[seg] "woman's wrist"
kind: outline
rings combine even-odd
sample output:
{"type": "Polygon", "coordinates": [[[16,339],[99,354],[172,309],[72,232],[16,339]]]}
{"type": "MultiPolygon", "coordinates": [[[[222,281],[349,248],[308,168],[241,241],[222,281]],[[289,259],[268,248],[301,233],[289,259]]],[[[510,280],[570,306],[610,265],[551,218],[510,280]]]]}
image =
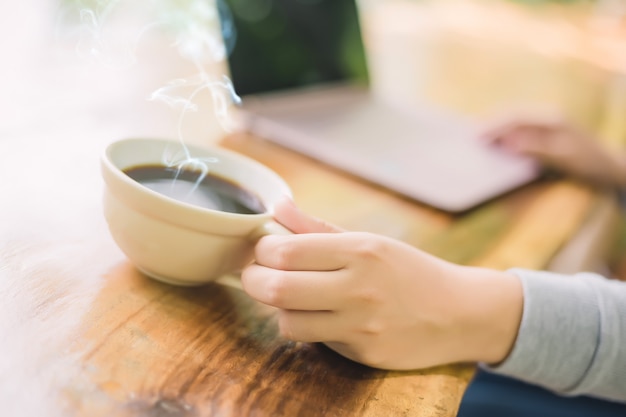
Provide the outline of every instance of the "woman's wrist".
{"type": "Polygon", "coordinates": [[[489,269],[472,267],[460,267],[461,284],[458,286],[460,298],[459,334],[460,361],[484,362],[490,364],[497,364],[506,359],[512,349],[516,339],[523,312],[523,289],[520,281],[514,274],[489,269]]]}

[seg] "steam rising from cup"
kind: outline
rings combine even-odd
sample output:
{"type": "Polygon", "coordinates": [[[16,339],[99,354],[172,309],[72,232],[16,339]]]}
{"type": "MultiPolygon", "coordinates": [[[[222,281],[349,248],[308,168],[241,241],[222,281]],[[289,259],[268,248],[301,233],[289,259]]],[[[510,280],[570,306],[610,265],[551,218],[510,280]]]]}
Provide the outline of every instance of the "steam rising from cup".
{"type": "Polygon", "coordinates": [[[198,183],[208,174],[210,164],[218,161],[193,158],[185,145],[183,129],[186,116],[191,112],[199,112],[197,101],[199,94],[209,94],[215,117],[222,130],[229,132],[235,128],[229,110],[232,105],[239,105],[241,101],[227,75],[223,74],[217,76],[208,69],[224,62],[237,37],[230,10],[223,0],[69,0],[78,18],[78,41],[76,48],[78,56],[95,60],[99,64],[114,68],[124,68],[136,63],[142,39],[150,34],[165,34],[172,39],[171,46],[176,49],[181,58],[191,63],[196,74],[175,79],[153,91],[149,96],[149,100],[162,102],[178,112],[177,134],[183,153],[174,157],[163,155],[163,162],[166,166],[201,171],[198,183]],[[143,23],[139,25],[114,25],[112,21],[127,20],[138,16],[143,23]]]}
{"type": "Polygon", "coordinates": [[[179,136],[182,140],[181,128],[186,111],[198,111],[194,101],[198,94],[207,91],[211,96],[217,120],[225,131],[232,131],[232,125],[228,110],[230,104],[240,104],[241,100],[235,91],[229,78],[225,74],[217,79],[211,77],[205,66],[224,61],[236,38],[236,33],[227,5],[221,0],[156,0],[160,14],[160,21],[176,35],[175,45],[181,56],[196,65],[197,73],[194,77],[174,80],[152,93],[149,99],[162,101],[175,108],[180,106],[179,136]],[[220,28],[221,34],[215,28],[220,28]],[[190,90],[188,94],[183,93],[190,90]]]}

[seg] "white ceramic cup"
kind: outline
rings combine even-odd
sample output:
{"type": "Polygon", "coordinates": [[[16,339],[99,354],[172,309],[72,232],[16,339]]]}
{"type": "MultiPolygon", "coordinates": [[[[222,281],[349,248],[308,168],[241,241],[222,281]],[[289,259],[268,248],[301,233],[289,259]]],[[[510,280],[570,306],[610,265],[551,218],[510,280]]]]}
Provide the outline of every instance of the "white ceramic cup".
{"type": "Polygon", "coordinates": [[[114,241],[137,268],[152,278],[172,284],[189,286],[200,285],[216,280],[228,274],[237,273],[253,259],[253,246],[261,236],[272,233],[290,233],[272,219],[273,206],[282,198],[291,195],[291,191],[283,179],[267,167],[252,159],[216,146],[210,147],[184,146],[176,141],[138,138],[120,140],[109,145],[101,158],[101,168],[105,184],[104,203],[104,214],[114,241]],[[267,211],[259,214],[239,214],[209,209],[179,201],[154,191],[134,180],[123,171],[129,168],[146,165],[165,165],[177,158],[207,161],[211,173],[228,180],[253,193],[261,200],[267,211]]]}

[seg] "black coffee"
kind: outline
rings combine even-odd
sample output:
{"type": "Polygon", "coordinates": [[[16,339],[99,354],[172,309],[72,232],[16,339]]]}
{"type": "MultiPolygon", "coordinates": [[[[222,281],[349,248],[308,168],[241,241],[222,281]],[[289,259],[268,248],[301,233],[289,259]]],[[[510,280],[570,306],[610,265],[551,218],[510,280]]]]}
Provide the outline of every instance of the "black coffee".
{"type": "Polygon", "coordinates": [[[128,176],[147,187],[168,197],[187,203],[210,209],[242,214],[258,214],[266,211],[260,199],[253,193],[228,180],[209,173],[205,174],[199,171],[188,169],[180,169],[176,167],[168,167],[161,165],[143,165],[129,168],[124,171],[128,176]]]}

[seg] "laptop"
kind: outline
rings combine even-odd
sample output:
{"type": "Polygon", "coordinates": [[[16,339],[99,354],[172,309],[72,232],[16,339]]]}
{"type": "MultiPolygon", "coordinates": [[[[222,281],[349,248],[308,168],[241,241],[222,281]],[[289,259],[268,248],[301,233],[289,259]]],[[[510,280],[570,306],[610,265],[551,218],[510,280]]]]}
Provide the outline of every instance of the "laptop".
{"type": "Polygon", "coordinates": [[[511,154],[478,141],[478,125],[467,116],[430,105],[400,106],[376,96],[369,89],[365,49],[362,40],[356,0],[224,0],[219,3],[223,37],[228,53],[228,67],[235,91],[242,97],[241,111],[244,129],[256,135],[412,199],[448,212],[462,212],[530,182],[538,177],[539,169],[534,161],[511,154]]]}

